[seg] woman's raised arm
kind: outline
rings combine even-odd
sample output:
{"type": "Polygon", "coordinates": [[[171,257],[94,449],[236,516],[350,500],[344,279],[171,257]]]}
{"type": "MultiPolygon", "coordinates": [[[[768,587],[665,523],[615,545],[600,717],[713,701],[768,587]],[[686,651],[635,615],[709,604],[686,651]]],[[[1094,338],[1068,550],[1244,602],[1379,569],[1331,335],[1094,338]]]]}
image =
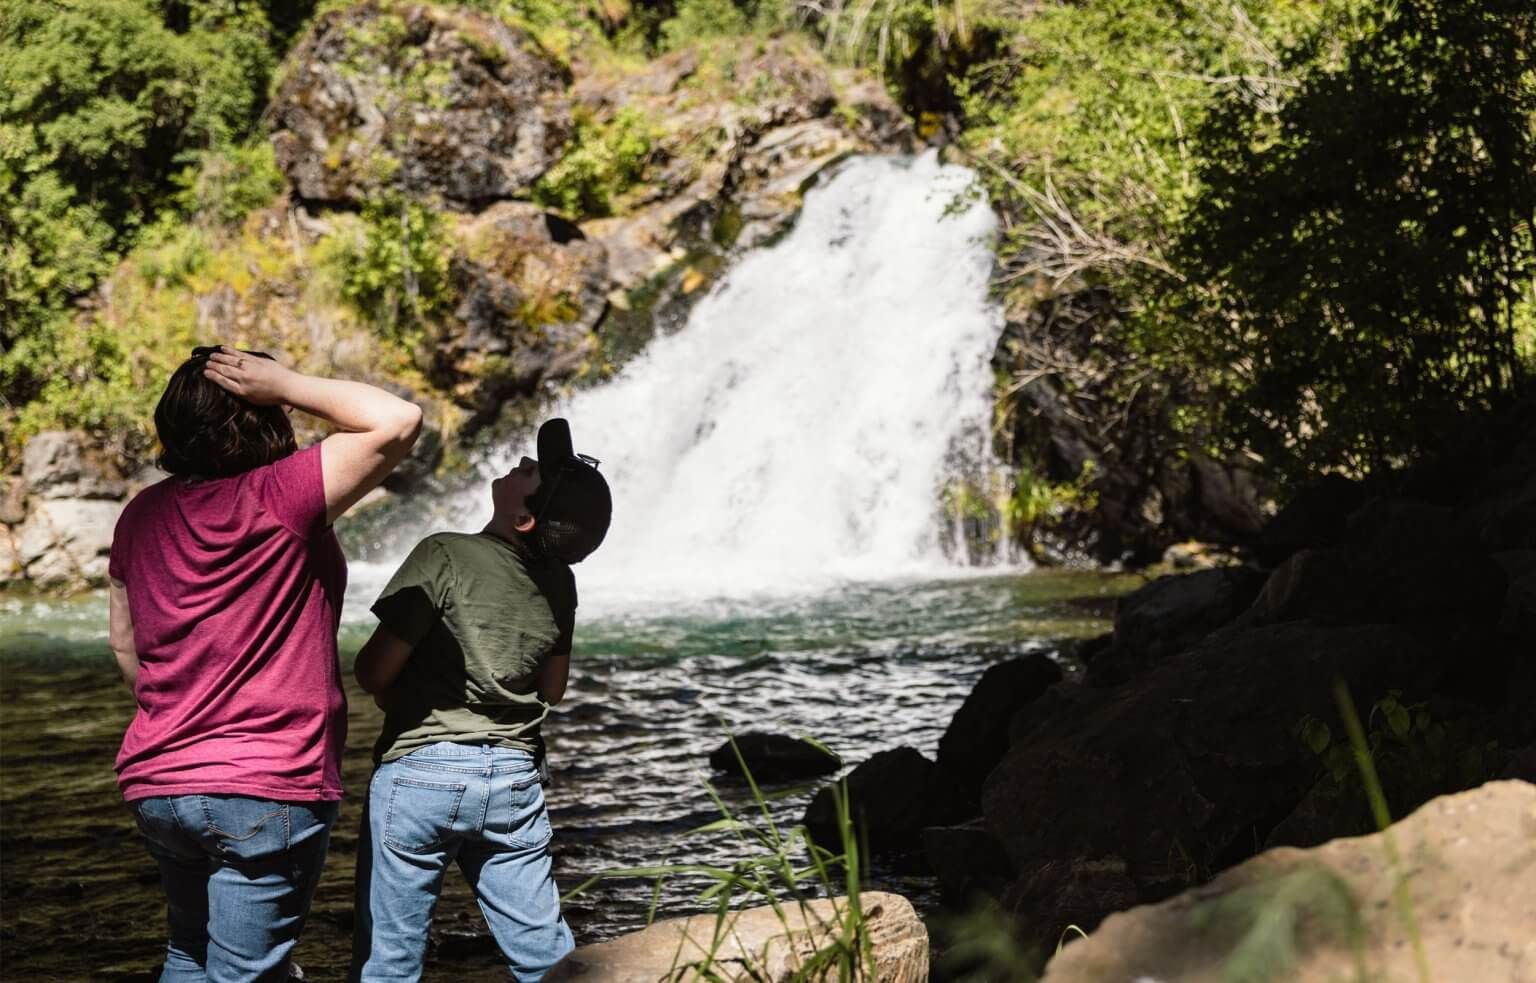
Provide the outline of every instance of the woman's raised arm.
{"type": "Polygon", "coordinates": [[[422,414],[420,407],[371,385],[304,375],[266,358],[251,356],[223,346],[208,358],[207,377],[234,394],[258,405],[287,404],[330,422],[341,430],[322,441],[321,457],[328,522],[332,522],[375,487],[406,457],[420,433],[422,414]]]}

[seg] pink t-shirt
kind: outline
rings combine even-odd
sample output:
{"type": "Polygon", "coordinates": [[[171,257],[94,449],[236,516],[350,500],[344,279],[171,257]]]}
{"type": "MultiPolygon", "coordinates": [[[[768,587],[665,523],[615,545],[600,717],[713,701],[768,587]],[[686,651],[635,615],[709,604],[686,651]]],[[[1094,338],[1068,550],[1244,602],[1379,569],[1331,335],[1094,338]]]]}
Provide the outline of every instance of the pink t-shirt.
{"type": "Polygon", "coordinates": [[[134,693],[138,707],[115,764],[123,797],[130,801],[151,796],[214,793],[297,801],[335,800],[341,798],[340,759],[346,732],[345,700],[340,683],[336,639],[347,569],[338,541],[326,524],[320,448],[317,444],[274,463],[233,477],[201,481],[172,477],[145,489],[128,504],[116,525],[109,574],[125,584],[140,668],[134,693]]]}

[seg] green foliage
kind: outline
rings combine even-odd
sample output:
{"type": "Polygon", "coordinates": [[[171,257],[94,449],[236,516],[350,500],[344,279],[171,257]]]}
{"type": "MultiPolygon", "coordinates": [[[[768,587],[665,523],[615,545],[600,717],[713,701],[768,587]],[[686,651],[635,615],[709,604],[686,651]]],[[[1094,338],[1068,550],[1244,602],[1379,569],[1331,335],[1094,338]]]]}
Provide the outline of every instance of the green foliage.
{"type": "MultiPolygon", "coordinates": [[[[98,407],[71,406],[66,387],[93,381],[114,392],[123,375],[113,361],[127,356],[97,328],[73,327],[67,313],[72,300],[91,289],[158,216],[184,202],[201,205],[222,194],[221,216],[245,206],[258,152],[229,151],[235,176],[203,182],[198,162],[232,146],[255,125],[276,56],[266,12],[261,5],[208,0],[164,4],[148,0],[14,1],[0,6],[0,241],[0,390],[8,418],[27,428],[46,418],[104,426],[110,414],[98,407]],[[42,398],[60,412],[17,415],[31,401],[42,398]],[[222,181],[236,190],[213,188],[222,181]]],[[[175,236],[159,228],[156,246],[163,249],[175,236]]]]}
{"type": "MultiPolygon", "coordinates": [[[[989,194],[1025,217],[1064,210],[1081,227],[1061,226],[1088,269],[1103,276],[1126,266],[1157,265],[1195,186],[1190,136],[1214,96],[1241,88],[1272,89],[1268,50],[1273,38],[1287,36],[1308,9],[1306,4],[1259,2],[1239,8],[1203,0],[1153,4],[1142,0],[1105,0],[1083,5],[1046,5],[1019,23],[1005,51],[969,67],[955,85],[964,121],[963,146],[983,164],[989,194]]],[[[1005,249],[1033,251],[1041,244],[1022,226],[1005,242],[1005,249]]],[[[1057,265],[1051,272],[1073,272],[1057,265]]]]}
{"type": "MultiPolygon", "coordinates": [[[[1392,802],[1408,805],[1440,793],[1473,787],[1493,777],[1499,764],[1497,743],[1487,740],[1479,726],[1465,719],[1447,720],[1435,714],[1428,702],[1404,703],[1402,691],[1392,690],[1372,706],[1364,730],[1367,750],[1392,802]]],[[[1360,790],[1355,752],[1345,735],[1335,735],[1327,722],[1310,714],[1297,722],[1292,732],[1319,760],[1336,793],[1360,790]]]]}
{"type": "Polygon", "coordinates": [[[599,217],[614,214],[619,196],[640,181],[660,133],[656,124],[638,110],[627,107],[618,111],[611,120],[601,121],[589,114],[578,114],[574,134],[560,161],[541,178],[535,188],[535,198],[542,203],[578,218],[599,217]]]}
{"type": "Polygon", "coordinates": [[[0,460],[13,461],[27,439],[43,429],[80,428],[92,434],[108,452],[128,461],[142,460],[152,443],[152,413],[167,377],[195,343],[195,306],[189,291],[162,291],[142,278],[130,277],[122,280],[112,302],[120,317],[70,317],[65,315],[22,338],[0,363],[25,365],[39,380],[27,402],[7,406],[8,423],[0,460]]]}
{"type": "MultiPolygon", "coordinates": [[[[1060,377],[1087,386],[1099,408],[1096,424],[1143,431],[1160,445],[1142,456],[1148,460],[1206,447],[1209,410],[1200,398],[1214,369],[1190,357],[1187,336],[1158,301],[1180,284],[1168,254],[1199,188],[1193,133],[1213,101],[1237,89],[1269,95],[1289,84],[1272,52],[1315,20],[1316,4],[1268,0],[1235,6],[1210,0],[1150,3],[1145,0],[1104,0],[1087,4],[1048,4],[1009,24],[1007,44],[953,76],[962,125],[958,146],[980,174],[989,198],[1008,218],[998,244],[1003,299],[1017,311],[1042,310],[1060,328],[1057,346],[1069,354],[1060,377]]],[[[1023,366],[1030,371],[1064,362],[1056,352],[1035,348],[1023,366]]],[[[1038,516],[1047,496],[1027,483],[1020,511],[1038,516]]],[[[998,397],[1006,410],[1010,392],[998,397]]]]}
{"type": "Polygon", "coordinates": [[[232,227],[239,224],[249,213],[272,202],[285,188],[284,179],[276,164],[271,143],[264,138],[257,138],[246,144],[202,152],[197,155],[197,161],[176,176],[177,192],[174,200],[182,215],[203,227],[232,227]]]}
{"type": "Polygon", "coordinates": [[[146,230],[134,255],[138,271],[146,280],[162,288],[180,286],[206,266],[211,254],[206,234],[195,225],[185,225],[172,221],[158,223],[146,230]]]}
{"type": "Polygon", "coordinates": [[[1045,478],[1027,461],[1021,463],[1014,473],[1013,489],[1005,508],[1007,522],[1015,538],[1027,538],[1033,530],[1070,511],[1092,511],[1097,505],[1097,495],[1091,488],[1096,471],[1093,461],[1085,461],[1078,478],[1068,482],[1053,482],[1045,478]]]}
{"type": "Polygon", "coordinates": [[[1353,6],[1349,22],[1331,22],[1283,56],[1297,86],[1264,94],[1238,88],[1217,104],[1195,134],[1201,189],[1175,256],[1190,284],[1181,314],[1190,326],[1185,349],[1219,372],[1218,399],[1230,441],[1259,451],[1271,465],[1293,476],[1333,467],[1362,472],[1394,464],[1427,448],[1446,421],[1459,412],[1496,405],[1520,375],[1516,313],[1536,268],[1536,130],[1536,8],[1523,0],[1405,0],[1353,6]]]}
{"type": "Polygon", "coordinates": [[[661,49],[672,50],[701,39],[744,34],[748,29],[747,17],[744,12],[729,0],[678,0],[673,17],[661,24],[661,49]]]}
{"type": "Polygon", "coordinates": [[[342,295],[370,322],[375,331],[388,340],[408,345],[415,341],[414,330],[447,309],[451,299],[448,275],[451,250],[442,215],[428,207],[396,195],[372,200],[363,208],[361,228],[336,258],[340,265],[342,295]]]}
{"type": "Polygon", "coordinates": [[[175,25],[168,6],[141,0],[96,0],[90,3],[49,3],[20,0],[7,5],[0,27],[0,74],[6,81],[1,124],[6,128],[6,166],[0,176],[12,190],[45,173],[51,173],[81,201],[89,201],[120,235],[159,209],[174,190],[172,178],[194,151],[228,145],[254,125],[275,58],[268,46],[269,25],[260,6],[198,1],[181,6],[186,26],[175,25]]]}
{"type": "Polygon", "coordinates": [[[1287,978],[1308,939],[1331,939],[1347,944],[1361,958],[1366,932],[1359,905],[1346,881],[1325,866],[1304,866],[1277,876],[1268,877],[1202,902],[1190,912],[1192,928],[1206,937],[1206,944],[1221,945],[1227,953],[1222,974],[1226,983],[1260,983],[1287,978]]]}

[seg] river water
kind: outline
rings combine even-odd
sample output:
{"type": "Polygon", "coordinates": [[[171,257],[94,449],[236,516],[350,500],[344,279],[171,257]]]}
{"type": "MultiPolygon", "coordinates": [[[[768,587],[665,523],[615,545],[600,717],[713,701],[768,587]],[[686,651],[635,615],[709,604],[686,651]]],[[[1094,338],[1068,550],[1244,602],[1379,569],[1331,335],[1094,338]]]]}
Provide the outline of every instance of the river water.
{"type": "MultiPolygon", "coordinates": [[[[1003,322],[988,293],[996,221],[966,170],[922,158],[850,160],[808,195],[794,229],[773,246],[742,256],[678,330],[657,339],[610,383],[556,399],[556,410],[571,420],[578,450],[599,456],[614,490],[614,527],[602,549],[577,569],[581,598],[569,696],[547,723],[556,875],[564,888],[619,869],[677,863],[728,865],[751,854],[732,834],[688,834],[721,816],[706,785],[709,753],[730,733],[760,730],[818,738],[853,765],[878,751],[908,744],[929,755],[971,686],[989,664],[1105,630],[1110,599],[1133,583],[1107,574],[1032,571],[1006,554],[1006,535],[964,542],[940,505],[959,481],[987,491],[1003,488],[991,449],[991,359],[1003,322]]],[[[0,595],[0,957],[7,979],[141,978],[155,967],[165,931],[156,873],[119,804],[111,764],[133,708],[105,648],[105,602],[99,594],[65,602],[0,595]]],[[[435,529],[477,529],[485,522],[489,495],[472,481],[465,492],[345,519],[338,527],[353,563],[341,643],[347,664],[372,627],[367,608],[383,581],[418,537],[435,529]]],[[[298,961],[314,979],[341,979],[347,959],[358,801],[346,799],[298,961]]],[[[480,915],[459,878],[451,875],[438,914],[429,980],[501,979],[480,915]]],[[[601,940],[643,924],[653,896],[651,880],[610,878],[566,902],[579,941],[601,940]]],[[[365,789],[380,713],[352,687],[345,783],[355,793],[365,789]]],[[[699,912],[699,882],[676,878],[661,885],[658,915],[699,912]]],[[[773,789],[771,816],[785,830],[797,823],[815,787],[773,789]]],[[[907,894],[925,911],[934,903],[932,882],[876,869],[872,883],[907,894]]],[[[533,449],[525,433],[480,463],[486,476],[533,449]]],[[[728,809],[751,804],[742,785],[718,785],[728,809]]]]}
{"type": "MultiPolygon", "coordinates": [[[[579,623],[570,694],[546,726],[554,781],[549,793],[558,881],[567,890],[597,873],[638,866],[695,861],[725,866],[749,854],[729,835],[687,835],[720,815],[707,793],[708,755],[731,732],[759,729],[817,737],[853,764],[880,750],[908,743],[931,756],[949,719],[985,666],[1025,652],[1054,649],[1057,640],[1101,632],[1112,599],[1131,579],[1095,573],[1036,572],[949,580],[852,585],[811,598],[716,603],[661,614],[617,613],[579,623]]],[[[0,962],[8,979],[142,978],[156,966],[164,939],[164,902],[154,868],[119,803],[111,764],[133,708],[105,646],[105,602],[98,595],[66,602],[0,601],[0,816],[0,962]]],[[[297,959],[313,979],[342,979],[347,956],[356,827],[380,715],[361,693],[349,687],[350,733],[343,774],[348,789],[311,920],[297,959]]],[[[435,926],[436,945],[428,980],[500,979],[479,912],[458,876],[451,873],[435,926]]],[[[644,924],[653,885],[649,880],[613,879],[567,902],[567,915],[580,941],[597,941],[644,924]]],[[[663,916],[701,911],[695,882],[679,879],[664,884],[658,911],[663,916]]],[[[779,788],[771,812],[784,830],[797,823],[814,788],[779,788]]],[[[908,894],[926,909],[934,903],[932,882],[877,869],[873,883],[908,894]]],[[[741,785],[717,782],[726,803],[740,810],[751,802],[741,785]]],[[[364,636],[360,624],[342,635],[347,663],[364,636]]]]}

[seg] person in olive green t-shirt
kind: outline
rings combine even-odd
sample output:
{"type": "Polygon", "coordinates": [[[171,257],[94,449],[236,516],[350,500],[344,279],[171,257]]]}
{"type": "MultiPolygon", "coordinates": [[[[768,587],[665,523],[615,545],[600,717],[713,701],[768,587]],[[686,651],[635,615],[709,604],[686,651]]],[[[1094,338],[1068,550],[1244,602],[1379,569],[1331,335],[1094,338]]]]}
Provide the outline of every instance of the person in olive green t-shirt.
{"type": "Polygon", "coordinates": [[[433,911],[449,861],[459,864],[510,967],[518,980],[538,980],[574,943],[561,914],[548,851],[552,833],[541,789],[543,718],[566,690],[577,598],[571,567],[598,547],[610,525],[611,497],[594,459],[573,453],[567,422],[554,418],[539,429],[537,461],[527,458],[492,482],[493,517],[481,533],[437,533],[420,542],[372,606],[381,624],[357,656],[354,673],[386,711],[359,842],[352,979],[419,979],[433,911]]]}

